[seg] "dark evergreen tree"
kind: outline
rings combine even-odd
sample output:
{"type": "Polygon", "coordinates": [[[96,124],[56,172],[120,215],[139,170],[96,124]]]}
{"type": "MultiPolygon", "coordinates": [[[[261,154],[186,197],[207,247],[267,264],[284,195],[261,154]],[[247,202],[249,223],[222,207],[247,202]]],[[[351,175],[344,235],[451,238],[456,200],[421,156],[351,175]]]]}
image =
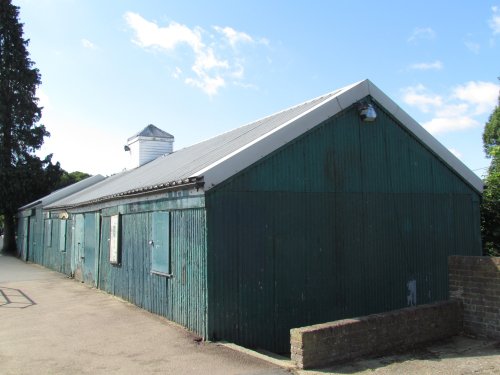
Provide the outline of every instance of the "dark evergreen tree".
{"type": "Polygon", "coordinates": [[[43,125],[38,124],[41,117],[42,108],[38,106],[38,99],[36,95],[36,90],[41,81],[40,75],[30,58],[27,50],[28,40],[23,39],[23,26],[19,21],[19,8],[13,5],[10,0],[0,0],[0,213],[4,219],[4,252],[15,252],[15,215],[19,207],[50,192],[60,178],[61,170],[59,163],[52,164],[50,155],[41,161],[34,153],[43,143],[45,137],[50,135],[43,125]]]}
{"type": "Polygon", "coordinates": [[[500,256],[500,96],[499,102],[485,126],[483,137],[484,150],[488,158],[491,158],[491,162],[485,182],[481,211],[481,220],[483,247],[484,255],[500,256]]]}

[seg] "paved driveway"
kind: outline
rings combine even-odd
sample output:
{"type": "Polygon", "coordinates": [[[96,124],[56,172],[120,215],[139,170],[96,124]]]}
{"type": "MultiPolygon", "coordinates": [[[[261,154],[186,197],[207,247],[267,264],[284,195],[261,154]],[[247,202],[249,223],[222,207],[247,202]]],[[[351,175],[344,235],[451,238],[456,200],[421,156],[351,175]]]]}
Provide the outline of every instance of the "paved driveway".
{"type": "MultiPolygon", "coordinates": [[[[64,276],[36,265],[26,264],[14,258],[0,255],[0,374],[206,374],[210,375],[225,374],[271,375],[290,374],[285,370],[258,359],[214,343],[198,343],[195,337],[181,327],[105,293],[88,287],[64,276]]],[[[409,353],[372,359],[364,359],[318,371],[295,370],[295,374],[306,375],[347,374],[444,374],[448,375],[483,374],[500,375],[500,343],[460,337],[456,337],[409,353]]],[[[290,362],[282,361],[285,366],[290,362]]]]}
{"type": "Polygon", "coordinates": [[[207,374],[211,375],[222,374],[290,374],[285,370],[214,343],[198,343],[195,336],[177,325],[105,293],[88,287],[64,276],[35,265],[24,263],[15,258],[0,255],[0,374],[207,374]]]}

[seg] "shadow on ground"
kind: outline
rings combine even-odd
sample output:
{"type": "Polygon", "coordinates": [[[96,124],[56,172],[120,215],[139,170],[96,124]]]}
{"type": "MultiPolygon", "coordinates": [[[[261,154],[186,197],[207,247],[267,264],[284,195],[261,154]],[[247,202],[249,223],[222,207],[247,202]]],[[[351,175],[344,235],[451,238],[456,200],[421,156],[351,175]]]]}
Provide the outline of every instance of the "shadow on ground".
{"type": "Polygon", "coordinates": [[[0,285],[0,308],[26,308],[37,304],[33,301],[28,295],[26,295],[23,291],[19,289],[4,287],[0,285]]]}

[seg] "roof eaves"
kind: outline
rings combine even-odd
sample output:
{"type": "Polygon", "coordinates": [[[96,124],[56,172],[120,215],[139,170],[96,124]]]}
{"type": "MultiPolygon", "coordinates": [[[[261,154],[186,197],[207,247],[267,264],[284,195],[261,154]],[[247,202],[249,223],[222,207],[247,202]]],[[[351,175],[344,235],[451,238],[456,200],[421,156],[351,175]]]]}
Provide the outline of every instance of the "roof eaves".
{"type": "Polygon", "coordinates": [[[19,208],[18,211],[22,211],[28,209],[30,209],[39,205],[42,204],[42,200],[37,200],[19,208]]]}
{"type": "Polygon", "coordinates": [[[133,189],[101,197],[91,200],[79,202],[73,204],[59,205],[52,205],[47,207],[48,209],[53,210],[67,209],[80,207],[122,199],[132,197],[156,193],[164,191],[184,189],[190,187],[198,189],[204,186],[203,177],[190,177],[181,180],[177,180],[133,189]]]}
{"type": "Polygon", "coordinates": [[[35,201],[29,203],[19,208],[18,211],[20,211],[31,208],[41,205],[44,206],[48,206],[53,203],[86,189],[104,180],[106,178],[99,174],[92,176],[88,177],[82,180],[57,190],[35,201]]]}

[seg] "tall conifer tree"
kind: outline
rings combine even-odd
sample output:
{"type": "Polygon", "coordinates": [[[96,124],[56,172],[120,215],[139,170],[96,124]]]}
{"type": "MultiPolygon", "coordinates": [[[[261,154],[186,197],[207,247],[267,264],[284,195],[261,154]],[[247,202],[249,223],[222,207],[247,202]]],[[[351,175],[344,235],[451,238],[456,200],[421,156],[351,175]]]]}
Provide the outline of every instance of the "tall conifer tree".
{"type": "Polygon", "coordinates": [[[41,117],[42,108],[38,106],[38,99],[36,95],[36,90],[41,81],[40,75],[30,58],[27,50],[28,40],[23,39],[23,26],[19,21],[19,8],[13,5],[10,0],[0,0],[0,213],[4,218],[4,252],[15,252],[15,213],[20,206],[49,192],[51,181],[60,177],[61,170],[58,162],[54,166],[51,162],[51,154],[42,161],[34,154],[42,145],[45,137],[50,135],[43,125],[38,124],[41,117]]]}

